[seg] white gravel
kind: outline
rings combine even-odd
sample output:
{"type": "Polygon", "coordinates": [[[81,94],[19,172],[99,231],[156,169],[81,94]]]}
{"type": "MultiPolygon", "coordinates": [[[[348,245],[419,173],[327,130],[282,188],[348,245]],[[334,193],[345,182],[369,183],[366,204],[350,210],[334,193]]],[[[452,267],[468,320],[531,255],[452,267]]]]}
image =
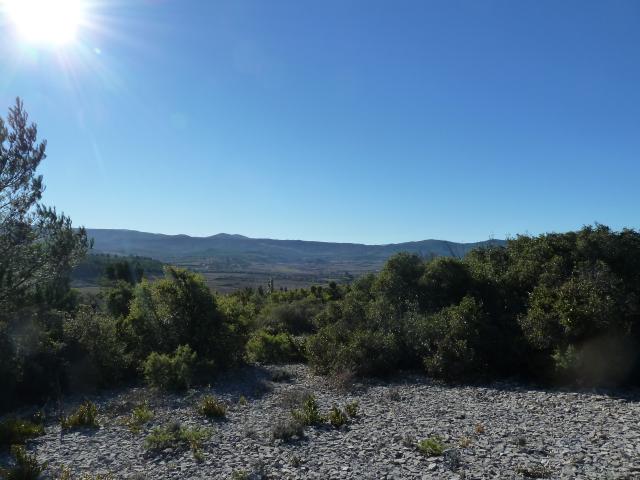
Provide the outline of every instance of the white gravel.
{"type": "Polygon", "coordinates": [[[30,442],[29,449],[37,454],[39,460],[49,462],[50,477],[64,465],[76,473],[111,473],[116,478],[182,479],[231,478],[233,472],[245,471],[249,478],[384,479],[472,479],[495,478],[640,479],[640,395],[630,393],[615,395],[537,390],[510,384],[454,387],[441,385],[416,375],[404,375],[396,382],[370,381],[347,393],[330,388],[325,379],[312,375],[304,365],[281,367],[293,375],[289,382],[271,382],[269,369],[249,367],[227,374],[209,387],[191,391],[184,395],[158,395],[141,388],[109,393],[93,398],[99,406],[101,428],[95,431],[62,432],[56,423],[48,424],[45,436],[30,442]],[[276,420],[290,416],[286,398],[299,389],[315,393],[323,412],[335,404],[342,406],[349,401],[358,400],[360,415],[343,428],[335,429],[328,425],[305,428],[306,438],[288,443],[271,439],[271,429],[276,420]],[[177,421],[189,426],[210,426],[213,434],[203,447],[204,461],[197,462],[190,451],[178,449],[154,454],[144,451],[143,442],[151,427],[177,421]],[[229,404],[226,421],[208,421],[195,412],[194,406],[204,393],[212,393],[229,404]],[[147,399],[155,413],[153,421],[138,434],[131,433],[123,423],[133,405],[147,399]],[[433,436],[440,436],[448,448],[443,456],[428,458],[418,451],[414,442],[433,436]],[[241,394],[249,400],[245,406],[237,404],[241,394]]]}

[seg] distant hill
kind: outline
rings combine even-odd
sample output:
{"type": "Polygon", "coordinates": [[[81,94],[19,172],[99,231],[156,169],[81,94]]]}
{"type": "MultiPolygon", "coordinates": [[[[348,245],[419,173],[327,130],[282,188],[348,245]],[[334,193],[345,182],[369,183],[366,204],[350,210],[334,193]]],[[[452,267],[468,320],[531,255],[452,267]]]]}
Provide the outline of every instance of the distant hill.
{"type": "Polygon", "coordinates": [[[463,256],[472,249],[484,246],[504,244],[503,240],[494,240],[472,243],[459,243],[440,240],[430,240],[382,245],[373,245],[292,240],[256,239],[243,236],[222,233],[207,237],[193,237],[185,235],[168,235],[116,229],[87,229],[88,234],[94,241],[93,253],[148,257],[167,263],[182,265],[204,273],[210,281],[211,285],[222,290],[229,290],[242,286],[264,283],[271,276],[280,280],[280,284],[290,287],[303,286],[332,279],[340,281],[366,272],[378,270],[391,255],[404,251],[418,254],[425,257],[436,256],[463,256]]]}
{"type": "Polygon", "coordinates": [[[127,230],[103,229],[87,229],[88,235],[94,239],[94,252],[149,257],[164,261],[171,261],[198,258],[240,256],[280,262],[293,262],[321,260],[367,260],[383,262],[392,254],[404,251],[427,256],[462,256],[472,249],[491,244],[504,244],[503,240],[494,240],[472,243],[459,243],[440,240],[429,240],[383,245],[370,245],[351,243],[342,243],[290,240],[256,239],[243,236],[222,233],[207,237],[193,237],[186,235],[166,235],[127,230]]]}

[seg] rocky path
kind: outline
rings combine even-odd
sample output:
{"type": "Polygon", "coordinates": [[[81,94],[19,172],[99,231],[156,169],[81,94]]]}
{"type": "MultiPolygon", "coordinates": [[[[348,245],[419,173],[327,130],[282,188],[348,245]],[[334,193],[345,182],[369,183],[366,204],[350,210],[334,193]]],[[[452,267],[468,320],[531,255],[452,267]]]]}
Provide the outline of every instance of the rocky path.
{"type": "Polygon", "coordinates": [[[291,378],[272,382],[273,369],[246,368],[218,380],[214,385],[183,395],[155,395],[144,389],[134,389],[93,399],[100,406],[100,429],[93,431],[61,432],[57,424],[48,425],[46,434],[29,444],[40,460],[49,462],[51,475],[65,465],[73,472],[110,473],[116,478],[225,479],[259,478],[372,479],[512,479],[529,478],[640,479],[640,403],[631,397],[537,390],[497,384],[486,388],[441,386],[418,376],[406,376],[396,383],[370,382],[346,393],[330,387],[324,379],[311,374],[303,365],[281,367],[291,378]],[[290,406],[304,391],[314,393],[324,413],[334,404],[341,406],[354,399],[359,405],[359,415],[339,430],[327,425],[305,428],[305,437],[288,443],[271,438],[274,423],[290,416],[290,406]],[[203,445],[203,457],[198,461],[188,449],[166,449],[158,453],[148,453],[143,442],[152,427],[178,421],[185,426],[208,426],[213,434],[203,445]],[[225,421],[206,421],[193,407],[204,393],[212,393],[229,405],[225,421]],[[133,407],[146,399],[156,416],[139,433],[132,433],[123,422],[133,407]],[[427,457],[416,448],[417,441],[438,435],[446,448],[442,456],[427,457]],[[238,402],[242,394],[248,401],[238,402]]]}

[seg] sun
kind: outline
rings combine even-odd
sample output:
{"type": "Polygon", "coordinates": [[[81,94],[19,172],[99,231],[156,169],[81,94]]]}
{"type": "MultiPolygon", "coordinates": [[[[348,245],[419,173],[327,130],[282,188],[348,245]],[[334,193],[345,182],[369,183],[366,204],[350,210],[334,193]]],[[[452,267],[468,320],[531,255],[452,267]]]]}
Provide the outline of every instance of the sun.
{"type": "Polygon", "coordinates": [[[14,23],[20,35],[30,42],[44,45],[57,46],[68,44],[75,39],[78,28],[82,22],[83,12],[82,0],[3,0],[5,10],[14,23]]]}

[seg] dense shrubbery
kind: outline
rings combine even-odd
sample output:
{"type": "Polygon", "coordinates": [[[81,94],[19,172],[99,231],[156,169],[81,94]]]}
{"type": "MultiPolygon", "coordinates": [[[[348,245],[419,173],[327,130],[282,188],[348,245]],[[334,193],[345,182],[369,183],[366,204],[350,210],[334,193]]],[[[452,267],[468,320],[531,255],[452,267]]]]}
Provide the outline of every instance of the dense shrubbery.
{"type": "Polygon", "coordinates": [[[247,356],[250,361],[254,362],[275,364],[299,361],[302,359],[302,354],[293,337],[287,333],[271,334],[262,330],[255,333],[248,341],[246,345],[247,356]]]}
{"type": "Polygon", "coordinates": [[[327,306],[316,318],[320,329],[308,342],[308,359],[317,372],[328,373],[349,370],[364,374],[383,373],[402,367],[424,367],[429,374],[449,379],[476,378],[489,376],[518,375],[544,380],[592,384],[638,382],[638,346],[640,342],[640,234],[632,230],[614,232],[602,225],[564,234],[552,234],[535,237],[521,236],[508,242],[507,246],[473,251],[464,259],[440,258],[425,261],[414,255],[400,254],[390,259],[378,275],[364,278],[345,288],[344,298],[327,306]]]}
{"type": "Polygon", "coordinates": [[[183,345],[178,347],[173,355],[151,352],[143,364],[143,369],[145,380],[149,386],[163,390],[182,390],[186,389],[191,385],[194,367],[197,359],[197,354],[187,345],[183,345]]]}

